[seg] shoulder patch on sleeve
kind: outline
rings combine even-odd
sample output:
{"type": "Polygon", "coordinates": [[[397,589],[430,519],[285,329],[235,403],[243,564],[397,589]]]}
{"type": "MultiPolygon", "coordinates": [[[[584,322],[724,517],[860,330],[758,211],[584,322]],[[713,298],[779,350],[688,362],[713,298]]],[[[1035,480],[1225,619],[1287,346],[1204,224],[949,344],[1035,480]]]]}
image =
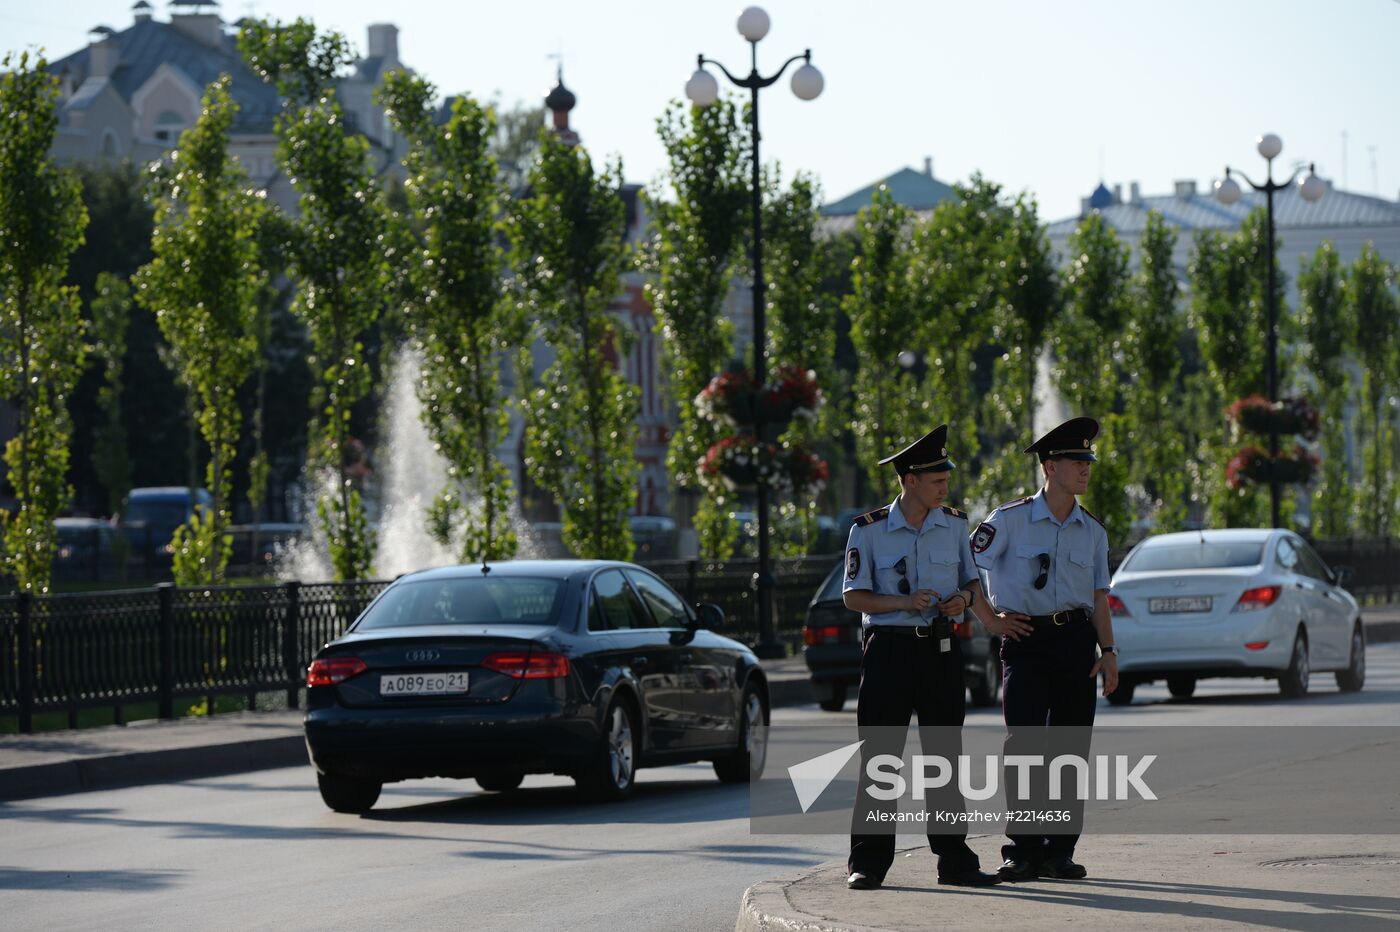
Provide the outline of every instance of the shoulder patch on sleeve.
{"type": "Polygon", "coordinates": [[[846,579],[853,580],[858,577],[860,570],[860,554],[858,548],[849,548],[846,557],[846,579]]]}
{"type": "Polygon", "coordinates": [[[995,538],[996,528],[983,521],[974,532],[971,541],[971,549],[977,553],[985,552],[995,538]]]}
{"type": "Polygon", "coordinates": [[[887,519],[890,512],[889,505],[858,516],[854,519],[854,525],[862,527],[887,519]]]}
{"type": "Polygon", "coordinates": [[[952,506],[945,505],[941,507],[945,513],[964,520],[968,520],[968,515],[964,512],[952,506]]]}
{"type": "Polygon", "coordinates": [[[1106,531],[1106,527],[1101,520],[1088,509],[1081,504],[1079,506],[1084,513],[1086,515],[1097,523],[1106,531]]]}

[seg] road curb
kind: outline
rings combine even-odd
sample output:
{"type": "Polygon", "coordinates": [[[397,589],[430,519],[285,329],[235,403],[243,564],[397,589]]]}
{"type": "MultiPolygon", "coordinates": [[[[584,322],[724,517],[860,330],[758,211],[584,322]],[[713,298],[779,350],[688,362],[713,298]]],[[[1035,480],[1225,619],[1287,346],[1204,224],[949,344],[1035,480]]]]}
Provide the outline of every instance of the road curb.
{"type": "Polygon", "coordinates": [[[154,751],[134,752],[34,765],[0,769],[0,801],[66,794],[175,780],[191,779],[306,764],[308,758],[303,737],[295,735],[238,742],[154,751]]]}
{"type": "Polygon", "coordinates": [[[734,932],[892,932],[879,927],[833,923],[819,917],[802,913],[793,906],[787,895],[787,890],[791,885],[831,869],[831,865],[825,865],[813,869],[796,878],[760,882],[749,887],[743,894],[734,932]]]}

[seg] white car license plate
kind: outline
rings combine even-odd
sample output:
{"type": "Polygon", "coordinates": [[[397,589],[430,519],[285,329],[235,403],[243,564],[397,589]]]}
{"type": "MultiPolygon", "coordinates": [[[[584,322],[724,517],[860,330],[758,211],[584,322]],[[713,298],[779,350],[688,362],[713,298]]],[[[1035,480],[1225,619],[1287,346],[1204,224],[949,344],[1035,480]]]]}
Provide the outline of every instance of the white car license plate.
{"type": "Polygon", "coordinates": [[[380,690],[382,696],[411,696],[460,694],[468,692],[468,674],[464,672],[424,672],[418,673],[389,674],[380,676],[380,690]]]}
{"type": "Polygon", "coordinates": [[[1149,612],[1154,614],[1173,613],[1199,613],[1212,611],[1212,598],[1208,596],[1190,597],[1153,598],[1149,600],[1149,612]]]}

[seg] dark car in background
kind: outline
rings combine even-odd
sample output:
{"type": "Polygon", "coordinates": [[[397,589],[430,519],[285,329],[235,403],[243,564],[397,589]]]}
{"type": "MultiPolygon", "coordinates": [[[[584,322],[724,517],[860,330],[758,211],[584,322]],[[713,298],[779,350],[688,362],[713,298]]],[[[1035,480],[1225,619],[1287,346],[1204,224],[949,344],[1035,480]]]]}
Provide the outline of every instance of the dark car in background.
{"type": "Polygon", "coordinates": [[[195,512],[214,507],[212,495],[203,488],[192,489],[184,486],[134,488],[127,496],[118,518],[118,525],[133,558],[139,561],[151,559],[169,560],[173,551],[171,543],[176,528],[186,523],[195,512]]]}
{"type": "MultiPolygon", "coordinates": [[[[832,569],[810,603],[804,628],[804,653],[814,693],[821,708],[827,711],[841,711],[848,697],[859,685],[862,649],[861,614],[845,607],[842,596],[844,560],[832,569]]],[[[956,635],[962,642],[965,680],[974,707],[986,707],[998,703],[1002,681],[998,638],[991,635],[968,611],[956,626],[956,635]]]]}
{"type": "Polygon", "coordinates": [[[637,768],[709,760],[723,782],[746,782],[763,772],[770,709],[767,682],[756,656],[744,645],[715,633],[724,616],[715,605],[689,606],[662,580],[642,567],[622,562],[557,560],[446,567],[407,575],[388,586],[342,636],[321,649],[308,669],[308,710],[304,721],[307,744],[324,802],[335,811],[362,812],[372,808],[385,782],[435,776],[474,779],[484,791],[513,791],[529,773],[570,775],[588,798],[619,799],[631,794],[637,768]]]}

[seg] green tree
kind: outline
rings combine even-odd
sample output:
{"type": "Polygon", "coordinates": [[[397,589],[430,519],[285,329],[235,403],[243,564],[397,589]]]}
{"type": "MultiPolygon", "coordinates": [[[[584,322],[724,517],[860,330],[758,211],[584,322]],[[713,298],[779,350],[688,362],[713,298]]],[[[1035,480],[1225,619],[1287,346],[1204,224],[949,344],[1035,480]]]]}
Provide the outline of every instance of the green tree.
{"type": "MultiPolygon", "coordinates": [[[[893,352],[922,350],[927,369],[920,395],[920,415],[929,428],[946,421],[959,450],[979,451],[982,445],[980,397],[975,383],[975,356],[991,335],[993,318],[998,314],[1009,216],[1002,201],[1001,186],[975,173],[968,185],[956,185],[957,198],[940,202],[928,220],[911,227],[905,313],[920,323],[909,343],[894,347],[893,352]]],[[[978,464],[969,454],[957,460],[965,472],[964,483],[973,483],[978,464]]]]}
{"type": "MultiPolygon", "coordinates": [[[[433,86],[403,71],[389,75],[378,98],[399,131],[410,141],[405,184],[409,208],[422,236],[406,262],[411,283],[410,326],[424,356],[418,391],[427,430],[449,463],[451,484],[442,490],[432,510],[430,526],[445,532],[463,525],[461,558],[468,563],[512,558],[518,545],[508,509],[514,497],[509,472],[495,455],[509,428],[509,406],[498,376],[499,362],[524,342],[523,320],[515,305],[502,299],[500,270],[504,260],[495,240],[495,216],[500,205],[496,164],[489,151],[496,130],[491,113],[467,96],[455,98],[447,123],[437,124],[432,104],[433,86]]],[[[448,543],[452,535],[443,533],[441,543],[448,543]]]]}
{"type": "Polygon", "coordinates": [[[1128,249],[1097,212],[1084,219],[1068,243],[1070,262],[1064,274],[1065,316],[1053,339],[1057,358],[1055,374],[1058,386],[1073,413],[1095,416],[1103,429],[1097,442],[1098,458],[1084,503],[1104,523],[1112,546],[1121,545],[1129,533],[1132,516],[1127,493],[1132,455],[1133,422],[1121,407],[1125,331],[1131,302],[1128,249]]]}
{"type": "Polygon", "coordinates": [[[1048,343],[1050,329],[1061,311],[1060,281],[1052,259],[1049,242],[1039,219],[1037,202],[1028,194],[1020,194],[1008,207],[1009,216],[998,267],[1001,272],[991,338],[1004,349],[993,363],[992,388],[988,396],[992,424],[1000,424],[1000,431],[983,431],[983,443],[994,450],[978,484],[993,503],[1005,501],[1039,485],[1041,476],[1033,458],[1021,452],[1035,436],[1037,411],[1036,380],[1040,359],[1048,343]]]}
{"type": "Polygon", "coordinates": [[[1143,426],[1134,434],[1134,456],[1130,465],[1130,480],[1142,488],[1155,504],[1156,529],[1162,532],[1182,529],[1187,517],[1186,459],[1178,392],[1181,364],[1179,345],[1185,329],[1185,317],[1179,302],[1180,289],[1172,258],[1177,236],[1158,211],[1150,211],[1139,247],[1140,266],[1132,282],[1125,346],[1128,370],[1135,373],[1127,390],[1127,407],[1136,423],[1143,426]]]}
{"type": "Polygon", "coordinates": [[[1330,243],[1324,242],[1310,260],[1301,256],[1299,277],[1300,319],[1305,345],[1303,359],[1315,381],[1321,424],[1321,476],[1312,501],[1312,533],[1319,538],[1346,537],[1351,533],[1354,498],[1347,458],[1346,406],[1351,392],[1346,355],[1354,340],[1355,323],[1344,282],[1342,262],[1330,243]]]}
{"type": "Polygon", "coordinates": [[[1394,535],[1396,528],[1396,482],[1394,474],[1395,414],[1389,398],[1394,394],[1400,373],[1400,309],[1397,305],[1394,267],[1385,261],[1371,243],[1367,243],[1349,271],[1348,283],[1355,307],[1355,354],[1362,367],[1360,428],[1357,440],[1362,453],[1363,473],[1363,490],[1357,499],[1357,526],[1365,534],[1379,537],[1394,535]]]}
{"type": "Polygon", "coordinates": [[[1266,358],[1267,286],[1266,224],[1263,210],[1256,210],[1248,216],[1237,233],[1228,235],[1212,231],[1198,232],[1189,269],[1191,296],[1189,320],[1196,333],[1209,387],[1209,406],[1216,414],[1201,427],[1197,447],[1210,524],[1222,527],[1264,526],[1268,520],[1268,492],[1247,483],[1232,491],[1226,484],[1226,465],[1240,445],[1225,425],[1224,409],[1236,399],[1267,392],[1266,358]]]}
{"type": "MultiPolygon", "coordinates": [[[[770,374],[782,366],[814,371],[823,394],[829,396],[834,388],[831,378],[835,353],[835,301],[820,293],[824,254],[817,233],[820,195],[818,185],[810,176],[799,174],[788,187],[782,187],[776,169],[766,173],[763,219],[770,374]]],[[[810,552],[817,546],[818,504],[815,500],[776,501],[778,518],[777,553],[782,556],[799,556],[810,552]]],[[[785,444],[800,443],[830,458],[835,445],[830,442],[836,427],[831,406],[824,406],[816,421],[796,419],[780,439],[785,444]]]]}
{"type": "Polygon", "coordinates": [[[247,176],[228,152],[228,133],[239,108],[229,92],[231,79],[225,74],[207,88],[197,123],[183,134],[157,184],[154,259],[136,275],[136,298],[154,314],[180,366],[180,378],[197,406],[198,428],[210,452],[205,475],[214,505],[177,529],[173,540],[175,581],[183,586],[221,582],[232,548],[232,538],[225,533],[230,520],[231,476],[242,420],[236,393],[258,360],[257,322],[259,297],[267,278],[259,263],[259,226],[264,210],[262,199],[247,188],[247,176]]]}
{"type": "Polygon", "coordinates": [[[640,256],[642,267],[653,275],[646,288],[662,344],[662,364],[667,390],[677,410],[678,426],[672,435],[666,464],[678,490],[704,490],[694,516],[702,556],[718,560],[732,555],[738,531],[727,515],[730,492],[703,487],[696,467],[716,437],[713,427],[695,414],[694,398],[734,355],[732,324],[724,316],[724,305],[734,283],[750,197],[746,172],[748,143],[740,112],[731,101],[723,101],[704,109],[672,103],[656,125],[668,158],[667,182],[674,193],[674,200],[656,189],[646,193],[646,205],[653,217],[653,236],[640,256]]]}
{"type": "Polygon", "coordinates": [[[541,156],[529,176],[530,196],[513,203],[508,220],[512,265],[518,277],[521,301],[555,358],[540,376],[540,385],[522,399],[527,428],[526,466],[533,480],[557,498],[563,514],[562,540],[575,555],[592,558],[630,559],[634,548],[627,517],[635,502],[640,468],[636,458],[638,392],[609,359],[623,356],[626,337],[607,308],[621,291],[621,276],[626,260],[620,162],[615,162],[597,173],[587,153],[546,134],[542,139],[541,156]]]}
{"type": "Polygon", "coordinates": [[[495,125],[488,152],[495,163],[501,183],[507,191],[516,191],[524,186],[531,165],[538,156],[540,135],[545,126],[545,108],[541,106],[528,106],[518,103],[510,109],[503,109],[498,103],[489,108],[495,113],[495,125]]]}
{"type": "Polygon", "coordinates": [[[290,24],[255,21],[245,26],[239,37],[240,48],[251,69],[276,86],[286,102],[276,121],[279,163],[299,194],[299,219],[289,231],[288,257],[291,274],[299,283],[292,310],[306,323],[313,351],[310,363],[318,383],[311,404],[319,419],[307,452],[310,471],[328,491],[318,500],[317,511],[329,541],[331,560],[337,580],[365,578],[371,570],[373,543],[354,471],[357,459],[349,425],[354,407],[371,392],[372,376],[365,342],[378,317],[386,282],[386,213],[367,139],[348,133],[334,87],[338,75],[353,59],[343,35],[317,32],[312,22],[300,19],[290,24]]]}
{"type": "Polygon", "coordinates": [[[883,184],[873,195],[872,204],[860,210],[857,223],[861,242],[860,254],[853,261],[852,291],[841,304],[851,323],[851,338],[857,358],[851,427],[855,437],[858,462],[873,489],[889,489],[888,478],[877,461],[914,440],[935,425],[928,422],[934,415],[927,394],[920,386],[916,368],[899,365],[899,353],[918,345],[920,322],[910,311],[911,251],[909,244],[910,211],[897,203],[883,184]]]}
{"type": "Polygon", "coordinates": [[[91,302],[90,355],[100,361],[103,369],[103,382],[97,393],[97,405],[101,416],[95,432],[92,455],[94,472],[108,496],[107,505],[109,513],[116,514],[131,487],[132,465],[128,450],[127,432],[122,417],[121,405],[124,385],[124,363],[127,342],[126,338],[131,306],[130,289],[125,279],[111,273],[100,273],[97,279],[95,296],[91,302]]]}
{"type": "Polygon", "coordinates": [[[66,480],[71,428],[66,402],[83,369],[84,341],[79,297],[75,287],[62,285],[70,256],[81,242],[87,220],[76,177],[56,167],[48,154],[57,129],[58,80],[47,72],[45,59],[6,55],[0,75],[0,112],[6,115],[0,130],[0,361],[0,393],[15,409],[16,435],[6,444],[4,456],[18,511],[0,511],[5,567],[22,591],[47,593],[56,541],[53,520],[72,496],[66,480]]]}

